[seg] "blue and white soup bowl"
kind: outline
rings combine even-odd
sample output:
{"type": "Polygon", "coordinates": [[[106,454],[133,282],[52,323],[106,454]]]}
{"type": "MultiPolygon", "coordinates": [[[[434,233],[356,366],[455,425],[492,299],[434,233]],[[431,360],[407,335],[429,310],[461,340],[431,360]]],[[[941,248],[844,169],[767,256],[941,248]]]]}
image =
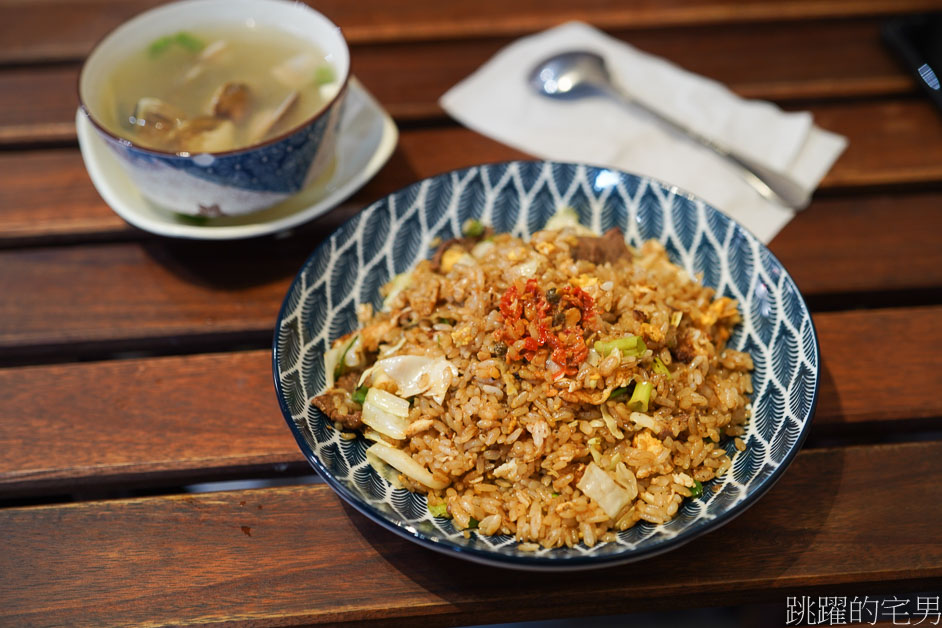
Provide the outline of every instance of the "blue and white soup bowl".
{"type": "Polygon", "coordinates": [[[281,0],[184,0],[147,11],[120,26],[99,43],[86,60],[79,78],[79,97],[82,109],[98,133],[112,150],[142,195],[160,207],[177,213],[202,216],[244,215],[267,208],[299,192],[311,182],[329,176],[334,167],[337,134],[350,73],[349,49],[339,28],[323,15],[303,4],[281,0]],[[302,123],[282,135],[251,146],[229,151],[192,154],[185,152],[174,153],[145,148],[109,131],[101,121],[103,100],[99,97],[118,63],[143,45],[172,33],[204,27],[241,23],[275,28],[313,42],[333,67],[336,93],[302,123]]]}

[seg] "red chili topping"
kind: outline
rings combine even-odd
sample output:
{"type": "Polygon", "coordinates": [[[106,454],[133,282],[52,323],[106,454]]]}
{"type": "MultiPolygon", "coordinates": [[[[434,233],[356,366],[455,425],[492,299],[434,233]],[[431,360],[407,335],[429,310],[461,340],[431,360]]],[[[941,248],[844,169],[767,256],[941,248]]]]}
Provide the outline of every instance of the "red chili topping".
{"type": "Polygon", "coordinates": [[[576,286],[568,286],[552,291],[552,302],[535,279],[529,279],[520,291],[517,284],[511,285],[500,298],[499,308],[505,325],[494,336],[508,346],[506,357],[508,361],[523,359],[533,361],[537,353],[545,346],[549,351],[549,358],[561,368],[553,376],[574,375],[588,356],[588,349],[584,338],[587,329],[594,328],[595,320],[594,299],[588,294],[576,286]],[[566,312],[574,308],[578,311],[578,316],[566,312]]]}

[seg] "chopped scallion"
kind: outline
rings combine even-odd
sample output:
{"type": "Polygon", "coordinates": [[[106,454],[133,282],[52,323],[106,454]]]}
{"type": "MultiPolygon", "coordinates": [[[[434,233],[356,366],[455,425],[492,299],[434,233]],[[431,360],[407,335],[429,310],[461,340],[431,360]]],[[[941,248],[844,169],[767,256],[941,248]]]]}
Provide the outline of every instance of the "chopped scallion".
{"type": "Polygon", "coordinates": [[[198,52],[202,50],[205,45],[203,41],[195,36],[185,31],[180,31],[178,33],[161,37],[151,43],[148,47],[148,54],[153,58],[159,56],[174,44],[176,44],[191,52],[198,52]]]}
{"type": "Polygon", "coordinates": [[[665,376],[669,378],[671,377],[671,373],[663,362],[659,357],[654,357],[654,363],[653,370],[657,373],[665,376]]]}
{"type": "Polygon", "coordinates": [[[615,388],[610,395],[608,399],[616,399],[632,394],[636,385],[635,381],[631,381],[627,386],[615,388]]]}
{"type": "Polygon", "coordinates": [[[469,237],[477,238],[483,235],[485,230],[484,224],[479,220],[471,218],[466,221],[463,225],[462,231],[464,236],[469,237]]]}
{"type": "Polygon", "coordinates": [[[367,386],[360,386],[352,393],[351,397],[354,402],[362,405],[364,403],[369,387],[367,386]]]}
{"type": "Polygon", "coordinates": [[[435,517],[448,517],[447,505],[443,502],[435,505],[432,505],[430,502],[428,505],[429,512],[435,517]]]}
{"type": "Polygon", "coordinates": [[[202,40],[185,31],[182,31],[177,33],[174,37],[175,42],[191,52],[199,52],[204,48],[204,44],[202,40]]]}
{"type": "Polygon", "coordinates": [[[468,528],[466,529],[477,529],[479,524],[478,520],[473,517],[470,517],[469,520],[468,528]]]}
{"type": "Polygon", "coordinates": [[[333,68],[328,65],[324,65],[317,68],[314,75],[314,81],[318,86],[333,83],[336,79],[333,68]]]}
{"type": "Polygon", "coordinates": [[[703,488],[702,483],[698,480],[694,480],[695,483],[693,487],[688,487],[691,492],[691,497],[696,498],[700,497],[703,493],[703,488]]]}
{"type": "Polygon", "coordinates": [[[348,352],[359,336],[354,335],[341,354],[334,371],[334,375],[335,379],[343,375],[346,371],[345,359],[348,352]]]}
{"type": "Polygon", "coordinates": [[[160,55],[174,42],[173,37],[168,35],[160,38],[152,42],[148,47],[148,53],[152,58],[160,55]]]}
{"type": "Polygon", "coordinates": [[[628,407],[633,411],[642,412],[647,412],[651,394],[653,388],[653,384],[649,382],[642,382],[637,384],[633,393],[628,403],[628,407]]]}
{"type": "Polygon", "coordinates": [[[613,350],[617,349],[621,351],[623,355],[638,357],[642,355],[646,350],[646,346],[641,337],[632,335],[609,341],[597,341],[593,344],[596,352],[603,356],[608,356],[613,350]]]}

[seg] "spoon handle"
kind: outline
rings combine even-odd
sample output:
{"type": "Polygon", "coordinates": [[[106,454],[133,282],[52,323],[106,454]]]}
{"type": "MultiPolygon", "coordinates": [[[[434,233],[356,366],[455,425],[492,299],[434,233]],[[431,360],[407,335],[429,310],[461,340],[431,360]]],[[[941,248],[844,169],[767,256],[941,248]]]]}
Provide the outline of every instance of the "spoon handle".
{"type": "Polygon", "coordinates": [[[637,100],[613,83],[610,90],[606,90],[610,96],[624,103],[637,106],[666,126],[707,148],[736,166],[744,180],[764,198],[770,201],[796,210],[805,208],[808,201],[807,194],[793,182],[784,177],[761,171],[740,158],[729,149],[666,116],[637,100]]]}

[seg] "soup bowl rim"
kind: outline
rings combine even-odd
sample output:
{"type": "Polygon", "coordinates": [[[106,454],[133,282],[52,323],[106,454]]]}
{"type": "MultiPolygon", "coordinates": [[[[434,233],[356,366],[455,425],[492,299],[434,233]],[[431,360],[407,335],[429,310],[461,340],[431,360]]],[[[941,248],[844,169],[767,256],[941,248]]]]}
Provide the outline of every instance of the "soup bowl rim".
{"type": "MultiPolygon", "coordinates": [[[[180,0],[180,1],[157,6],[142,12],[123,22],[102,36],[92,48],[84,60],[76,81],[76,90],[80,109],[97,131],[123,146],[144,153],[165,158],[190,158],[197,154],[204,154],[216,157],[224,157],[247,153],[281,142],[308,127],[322,117],[329,114],[337,103],[343,98],[348,87],[351,74],[351,62],[349,46],[339,27],[329,18],[309,5],[289,0],[239,0],[241,4],[252,5],[276,4],[290,6],[303,12],[310,12],[317,16],[338,32],[342,51],[347,61],[339,87],[334,95],[324,101],[318,109],[298,123],[287,130],[269,139],[225,151],[169,151],[146,147],[110,130],[96,118],[83,95],[82,87],[90,61],[103,45],[122,30],[142,24],[156,13],[176,9],[186,10],[183,5],[194,6],[213,3],[218,0],[180,0]]],[[[266,22],[265,25],[277,30],[288,32],[275,22],[266,22]]]]}

